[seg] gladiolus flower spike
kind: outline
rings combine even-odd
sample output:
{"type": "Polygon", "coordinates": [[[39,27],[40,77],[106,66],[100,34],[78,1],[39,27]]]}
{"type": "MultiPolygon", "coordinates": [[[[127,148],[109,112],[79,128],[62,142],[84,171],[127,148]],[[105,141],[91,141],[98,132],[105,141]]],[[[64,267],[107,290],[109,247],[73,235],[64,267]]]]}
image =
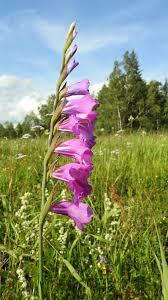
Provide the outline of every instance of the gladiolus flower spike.
{"type": "Polygon", "coordinates": [[[43,166],[42,189],[41,210],[39,218],[39,255],[38,259],[39,271],[38,290],[39,288],[39,300],[45,299],[43,284],[44,280],[43,271],[43,229],[46,217],[49,211],[57,214],[66,216],[73,220],[79,230],[83,232],[84,225],[89,223],[92,219],[93,215],[92,209],[84,202],[84,198],[91,194],[92,188],[88,181],[90,173],[93,169],[91,159],[93,154],[91,150],[95,143],[95,136],[93,135],[94,125],[97,114],[94,109],[98,102],[89,94],[89,81],[85,79],[79,82],[69,85],[65,81],[70,73],[80,64],[73,58],[77,50],[77,45],[72,45],[77,33],[75,28],[76,24],[74,21],[70,26],[63,50],[62,61],[58,81],[57,80],[53,108],[53,112],[51,117],[47,151],[44,159],[43,166]],[[73,194],[73,200],[69,200],[52,203],[55,196],[55,189],[56,185],[54,184],[51,192],[46,197],[46,190],[49,180],[49,173],[52,177],[64,182],[73,194]],[[72,162],[53,169],[55,165],[56,161],[52,161],[52,154],[63,155],[72,159],[72,162]],[[70,139],[60,143],[60,131],[62,136],[66,133],[75,135],[70,139]]]}
{"type": "MultiPolygon", "coordinates": [[[[59,123],[59,127],[58,130],[65,133],[69,133],[75,135],[75,137],[56,145],[54,153],[72,158],[73,162],[59,167],[52,172],[52,177],[64,181],[73,193],[73,201],[54,202],[50,207],[50,211],[57,214],[65,215],[72,219],[79,230],[83,232],[84,225],[90,222],[93,216],[92,210],[88,205],[83,203],[84,198],[88,196],[92,191],[92,187],[88,182],[88,178],[93,167],[91,160],[93,154],[91,150],[95,143],[95,137],[93,134],[94,124],[97,114],[94,109],[98,102],[89,94],[89,80],[85,79],[81,81],[70,85],[66,85],[60,92],[60,101],[63,97],[65,103],[61,115],[63,121],[59,123]]],[[[67,54],[67,59],[65,59],[65,65],[63,71],[66,76],[67,77],[78,64],[75,60],[69,60],[75,53],[78,47],[75,45],[72,51],[67,54]]],[[[75,27],[71,33],[71,40],[73,40],[72,33],[74,33],[75,27]]],[[[69,37],[68,44],[70,39],[69,37]]]]}

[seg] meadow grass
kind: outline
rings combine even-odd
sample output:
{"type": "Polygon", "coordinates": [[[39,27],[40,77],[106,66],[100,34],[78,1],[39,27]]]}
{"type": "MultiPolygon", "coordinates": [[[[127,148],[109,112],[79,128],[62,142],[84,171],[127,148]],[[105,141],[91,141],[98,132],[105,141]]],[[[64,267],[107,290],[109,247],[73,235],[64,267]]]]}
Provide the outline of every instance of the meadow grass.
{"type": "MultiPolygon", "coordinates": [[[[94,220],[85,229],[84,233],[80,234],[76,231],[70,221],[66,217],[49,214],[44,229],[44,270],[46,299],[74,299],[78,300],[87,299],[123,299],[149,299],[153,300],[162,299],[162,280],[158,266],[163,257],[160,253],[160,242],[166,259],[168,256],[168,252],[166,248],[168,220],[168,136],[165,134],[149,135],[133,134],[127,135],[110,136],[97,138],[97,144],[94,148],[94,170],[90,179],[93,186],[93,192],[86,200],[93,209],[94,213],[94,220]],[[157,229],[159,233],[160,241],[158,238],[157,229]]],[[[0,224],[1,254],[0,258],[1,268],[1,299],[9,300],[18,299],[38,299],[38,220],[40,211],[42,167],[47,142],[45,138],[24,140],[0,140],[0,197],[1,219],[0,224]],[[19,152],[27,156],[19,158],[19,152]]],[[[70,196],[65,184],[58,182],[57,189],[57,201],[70,196]]],[[[52,185],[53,178],[50,182],[49,189],[52,185]]]]}

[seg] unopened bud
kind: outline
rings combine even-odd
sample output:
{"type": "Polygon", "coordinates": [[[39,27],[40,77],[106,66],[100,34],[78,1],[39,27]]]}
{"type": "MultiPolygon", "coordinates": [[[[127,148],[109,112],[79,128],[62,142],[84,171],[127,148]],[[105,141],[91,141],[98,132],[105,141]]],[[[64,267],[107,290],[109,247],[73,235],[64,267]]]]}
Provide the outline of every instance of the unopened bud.
{"type": "Polygon", "coordinates": [[[76,22],[73,22],[70,27],[67,38],[64,49],[64,52],[68,51],[67,50],[70,46],[75,38],[77,34],[76,29],[75,31],[76,22]]]}
{"type": "Polygon", "coordinates": [[[66,65],[76,52],[77,50],[77,45],[75,44],[72,50],[67,53],[65,57],[65,65],[66,65]]]}

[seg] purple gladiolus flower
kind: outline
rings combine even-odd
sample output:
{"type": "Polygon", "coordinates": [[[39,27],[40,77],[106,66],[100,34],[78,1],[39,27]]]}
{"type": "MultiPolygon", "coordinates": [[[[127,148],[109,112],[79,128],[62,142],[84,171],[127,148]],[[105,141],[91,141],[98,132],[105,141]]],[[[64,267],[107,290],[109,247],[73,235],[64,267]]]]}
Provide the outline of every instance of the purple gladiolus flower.
{"type": "Polygon", "coordinates": [[[78,139],[71,139],[62,143],[57,146],[54,152],[60,154],[74,158],[75,160],[81,164],[87,165],[89,170],[90,166],[92,171],[91,158],[93,154],[92,151],[88,148],[82,140],[78,139]]]}
{"type": "Polygon", "coordinates": [[[80,134],[82,129],[88,130],[90,122],[94,120],[95,119],[97,114],[96,112],[93,112],[87,115],[85,114],[80,114],[69,116],[69,118],[65,119],[59,126],[59,130],[62,131],[78,135],[80,134]]]}
{"type": "Polygon", "coordinates": [[[65,68],[67,68],[65,70],[67,71],[65,71],[68,76],[76,66],[78,66],[79,63],[74,60],[71,60],[65,68]]]}
{"type": "Polygon", "coordinates": [[[86,80],[82,80],[82,81],[71,85],[67,87],[67,91],[65,95],[67,97],[73,95],[85,95],[89,93],[89,80],[85,79],[86,80]]]}
{"type": "Polygon", "coordinates": [[[93,111],[91,111],[91,112],[87,114],[83,113],[76,114],[76,117],[81,120],[87,120],[89,122],[94,121],[97,117],[97,112],[93,111]]]}
{"type": "Polygon", "coordinates": [[[65,59],[66,63],[73,57],[76,52],[78,47],[77,46],[76,44],[75,44],[72,49],[68,52],[65,59]]]}
{"type": "MultiPolygon", "coordinates": [[[[91,193],[92,189],[91,185],[88,182],[88,178],[93,167],[91,160],[93,154],[91,150],[95,143],[95,137],[93,134],[94,126],[94,122],[98,114],[93,110],[98,103],[89,93],[89,80],[85,79],[81,81],[70,85],[63,84],[59,91],[59,100],[65,98],[63,102],[62,100],[63,108],[61,112],[61,117],[57,127],[60,131],[69,133],[75,135],[75,137],[56,145],[54,152],[71,158],[75,160],[75,162],[61,166],[52,172],[53,177],[63,181],[67,184],[69,189],[73,192],[73,202],[68,201],[55,203],[51,206],[51,210],[55,213],[66,215],[73,219],[75,223],[80,230],[83,230],[83,225],[89,222],[92,217],[92,210],[85,204],[81,203],[85,197],[91,193]]],[[[77,46],[75,45],[68,53],[66,52],[72,43],[76,34],[75,27],[75,23],[73,23],[70,29],[64,50],[65,55],[64,60],[64,68],[61,72],[60,80],[65,80],[66,78],[78,64],[72,57],[77,52],[77,46]]]]}
{"type": "Polygon", "coordinates": [[[79,99],[72,99],[72,98],[68,101],[64,107],[62,112],[69,115],[83,114],[87,114],[91,113],[93,108],[97,105],[97,101],[96,100],[92,98],[90,94],[88,94],[79,99]]]}
{"type": "Polygon", "coordinates": [[[93,132],[94,122],[93,123],[92,119],[96,118],[96,112],[91,113],[93,114],[86,115],[85,114],[86,118],[79,119],[79,118],[79,115],[83,117],[85,116],[81,114],[76,115],[78,116],[78,117],[74,116],[71,116],[62,122],[59,127],[59,130],[73,134],[75,134],[79,136],[81,140],[83,140],[86,146],[90,147],[90,148],[94,146],[95,142],[95,137],[92,132],[93,132]]]}
{"type": "Polygon", "coordinates": [[[83,231],[84,227],[84,224],[86,224],[90,222],[93,216],[93,214],[92,210],[87,204],[81,203],[80,202],[77,206],[74,202],[69,201],[65,201],[61,202],[53,203],[50,209],[53,213],[62,214],[60,215],[65,215],[71,218],[74,222],[80,231],[83,231]]]}
{"type": "Polygon", "coordinates": [[[59,125],[59,130],[65,132],[67,132],[73,134],[79,135],[80,133],[80,127],[87,127],[88,125],[88,121],[86,120],[82,121],[75,116],[73,114],[72,116],[68,116],[70,117],[66,119],[59,125]]]}
{"type": "Polygon", "coordinates": [[[56,169],[52,174],[52,176],[56,178],[64,181],[67,182],[69,189],[74,192],[74,202],[77,203],[80,201],[82,201],[84,197],[88,196],[91,192],[92,191],[92,187],[88,184],[87,180],[92,167],[90,163],[89,167],[81,164],[75,163],[69,163],[56,169]]]}
{"type": "Polygon", "coordinates": [[[79,136],[80,138],[85,144],[86,145],[91,148],[95,145],[96,142],[95,141],[96,138],[93,134],[91,130],[82,130],[79,136]]]}

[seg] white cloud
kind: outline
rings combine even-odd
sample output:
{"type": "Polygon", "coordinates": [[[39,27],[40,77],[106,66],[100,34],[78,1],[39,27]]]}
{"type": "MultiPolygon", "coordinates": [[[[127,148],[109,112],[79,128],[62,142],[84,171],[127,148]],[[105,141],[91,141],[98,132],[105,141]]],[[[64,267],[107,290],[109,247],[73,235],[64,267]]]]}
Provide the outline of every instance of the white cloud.
{"type": "Polygon", "coordinates": [[[46,20],[39,17],[38,17],[34,19],[33,24],[33,28],[38,34],[42,40],[45,45],[49,48],[58,51],[60,51],[63,45],[65,39],[66,33],[66,29],[67,29],[64,25],[56,24],[50,22],[46,20]]]}
{"type": "MultiPolygon", "coordinates": [[[[65,24],[56,22],[49,19],[45,19],[32,10],[28,10],[24,11],[21,11],[12,16],[12,23],[9,17],[4,20],[2,26],[0,22],[0,34],[1,32],[1,26],[4,31],[13,31],[13,37],[17,35],[20,38],[25,36],[25,34],[28,38],[30,33],[42,41],[43,45],[48,48],[55,51],[60,52],[64,44],[67,31],[67,27],[65,24]]],[[[121,26],[118,18],[114,25],[112,22],[111,26],[101,27],[97,23],[97,27],[89,28],[86,27],[84,30],[80,29],[80,33],[77,37],[77,42],[80,49],[80,53],[85,53],[92,52],[99,49],[109,46],[122,45],[138,38],[138,39],[143,38],[150,34],[151,30],[144,28],[144,24],[136,22],[129,22],[121,26]]]]}
{"type": "Polygon", "coordinates": [[[34,88],[33,82],[29,79],[25,79],[12,75],[0,75],[0,122],[9,121],[11,121],[15,123],[23,120],[25,115],[30,112],[33,111],[37,113],[37,109],[39,105],[42,101],[44,99],[37,89],[34,88]]]}
{"type": "Polygon", "coordinates": [[[94,32],[88,32],[84,34],[81,33],[79,40],[80,52],[84,52],[82,53],[94,51],[98,49],[106,47],[110,45],[112,46],[121,45],[122,45],[128,42],[132,39],[139,34],[144,34],[143,26],[136,24],[131,24],[133,25],[123,26],[115,26],[108,31],[109,30],[102,31],[101,29],[94,32]]]}
{"type": "MultiPolygon", "coordinates": [[[[126,43],[138,35],[144,35],[144,25],[137,23],[127,23],[127,25],[121,26],[117,24],[110,27],[96,27],[85,29],[84,31],[80,30],[80,34],[77,35],[77,42],[79,45],[81,53],[87,53],[105,47],[109,45],[121,45],[126,43]]],[[[66,35],[68,29],[66,25],[62,23],[58,23],[42,17],[34,11],[30,10],[25,11],[21,11],[16,14],[16,16],[13,16],[14,21],[13,22],[16,27],[17,25],[17,32],[21,31],[29,33],[32,32],[39,38],[40,38],[43,44],[48,48],[55,51],[60,52],[64,44],[66,35]]],[[[6,25],[6,27],[9,21],[8,18],[6,25]]]]}
{"type": "MultiPolygon", "coordinates": [[[[34,26],[33,27],[40,37],[45,45],[50,49],[54,50],[55,51],[60,51],[63,46],[65,39],[67,30],[66,26],[61,25],[52,23],[46,20],[42,19],[38,17],[34,22],[34,26]]],[[[118,44],[123,43],[128,41],[128,37],[124,34],[104,33],[99,32],[87,33],[82,33],[82,31],[79,38],[79,36],[77,37],[78,43],[80,46],[80,52],[89,52],[106,46],[110,44],[118,44]]]]}
{"type": "MultiPolygon", "coordinates": [[[[130,40],[140,34],[144,35],[144,27],[140,24],[131,24],[126,26],[114,26],[113,28],[102,30],[104,29],[98,28],[84,32],[80,31],[80,36],[77,36],[77,42],[80,48],[80,52],[83,53],[91,52],[109,45],[119,45],[127,43],[130,40]]],[[[50,49],[60,52],[63,46],[65,39],[67,31],[67,27],[61,24],[53,23],[44,19],[38,16],[34,19],[32,25],[34,31],[38,34],[45,45],[50,49]]]]}
{"type": "MultiPolygon", "coordinates": [[[[40,104],[45,102],[47,95],[42,95],[38,90],[34,88],[34,83],[29,79],[20,78],[16,76],[12,75],[0,75],[0,122],[11,121],[16,124],[18,122],[23,120],[26,114],[32,111],[38,114],[38,107],[40,104]]],[[[91,93],[97,94],[102,87],[105,82],[99,82],[91,85],[90,89],[91,93]]]]}
{"type": "Polygon", "coordinates": [[[9,113],[9,117],[17,119],[20,118],[24,117],[22,116],[32,111],[34,111],[37,115],[38,111],[38,106],[41,101],[42,100],[40,95],[36,92],[33,93],[25,96],[24,96],[17,102],[13,108],[13,111],[11,108],[11,111],[9,113]]]}
{"type": "Polygon", "coordinates": [[[100,83],[95,83],[90,86],[90,92],[95,94],[97,97],[98,92],[100,91],[104,84],[106,84],[106,82],[98,82],[100,83]]]}
{"type": "Polygon", "coordinates": [[[24,82],[24,86],[26,85],[27,87],[32,84],[30,79],[21,79],[16,76],[12,75],[1,75],[0,78],[0,88],[3,89],[14,87],[18,87],[16,86],[22,82],[23,84],[24,82]]]}

